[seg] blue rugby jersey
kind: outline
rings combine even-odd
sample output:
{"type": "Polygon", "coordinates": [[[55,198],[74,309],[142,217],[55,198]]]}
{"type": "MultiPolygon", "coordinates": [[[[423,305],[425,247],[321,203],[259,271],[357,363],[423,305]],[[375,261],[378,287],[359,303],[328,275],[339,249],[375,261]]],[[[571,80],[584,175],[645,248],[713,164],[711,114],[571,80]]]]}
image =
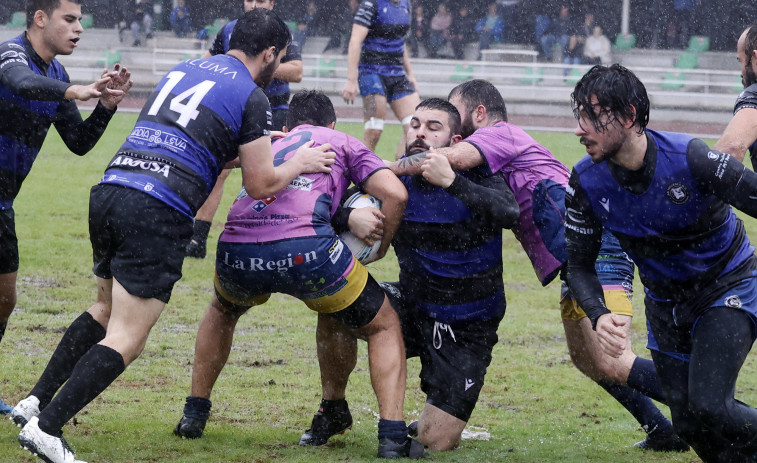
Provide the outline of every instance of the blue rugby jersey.
{"type": "Polygon", "coordinates": [[[83,121],[74,101],[64,100],[64,93],[71,84],[64,68],[55,58],[48,64],[35,52],[24,33],[0,45],[0,210],[10,209],[39,152],[51,125],[55,124],[57,130],[68,148],[78,155],[84,155],[96,144],[114,113],[99,104],[87,119],[83,121]]]}
{"type": "Polygon", "coordinates": [[[239,147],[270,133],[271,116],[269,103],[262,91],[255,83],[245,65],[235,57],[223,54],[204,59],[189,60],[174,67],[161,81],[147,100],[131,133],[107,167],[101,183],[120,185],[140,190],[162,201],[192,218],[212,189],[225,163],[237,157],[239,147]]]}
{"type": "Polygon", "coordinates": [[[429,184],[419,176],[400,177],[407,189],[409,197],[401,225],[392,242],[398,259],[403,297],[414,307],[440,322],[449,323],[490,319],[504,314],[506,305],[502,273],[502,228],[512,227],[517,219],[518,204],[501,175],[486,176],[481,169],[459,173],[453,183],[447,190],[429,184]]]}
{"type": "MultiPolygon", "coordinates": [[[[290,87],[288,82],[277,79],[273,79],[264,91],[269,100],[272,110],[287,109],[290,96],[290,87]]],[[[209,51],[213,55],[225,54],[229,49],[229,44],[232,32],[238,20],[234,20],[226,24],[217,35],[209,51]]],[[[292,41],[288,47],[287,51],[281,61],[283,63],[294,61],[302,61],[300,45],[296,42],[292,41]]]]}
{"type": "Polygon", "coordinates": [[[363,43],[359,65],[359,71],[363,73],[376,74],[390,76],[404,76],[403,60],[405,40],[410,28],[410,6],[408,0],[363,0],[360,5],[354,17],[354,23],[367,27],[369,31],[363,43]]]}
{"type": "MultiPolygon", "coordinates": [[[[738,97],[735,104],[733,113],[736,114],[740,109],[749,108],[757,109],[757,83],[755,83],[743,90],[738,97]]],[[[750,158],[754,170],[757,156],[757,140],[749,147],[750,158]]]]}
{"type": "Polygon", "coordinates": [[[757,176],[729,155],[710,150],[704,142],[686,135],[647,130],[648,145],[644,165],[639,171],[630,172],[610,162],[594,164],[587,155],[574,167],[566,199],[566,238],[569,252],[568,279],[574,294],[594,322],[605,310],[598,301],[597,286],[585,283],[584,266],[592,265],[603,226],[615,235],[623,248],[639,269],[640,276],[651,297],[681,302],[690,301],[694,311],[718,293],[713,289],[740,279],[743,267],[753,257],[754,249],[746,235],[743,224],[730,207],[730,203],[750,214],[757,213],[753,192],[757,189],[757,176]]]}

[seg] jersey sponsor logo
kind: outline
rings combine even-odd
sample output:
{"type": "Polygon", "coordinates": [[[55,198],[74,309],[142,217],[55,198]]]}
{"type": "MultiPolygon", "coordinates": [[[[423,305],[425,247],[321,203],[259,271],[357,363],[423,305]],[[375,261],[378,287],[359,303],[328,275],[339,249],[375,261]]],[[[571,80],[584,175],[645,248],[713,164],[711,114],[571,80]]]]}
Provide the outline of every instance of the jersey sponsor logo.
{"type": "Polygon", "coordinates": [[[610,211],[610,203],[609,198],[602,197],[599,201],[602,207],[609,213],[610,211]]]}
{"type": "Polygon", "coordinates": [[[467,391],[472,387],[473,387],[475,383],[473,380],[466,378],[465,381],[465,391],[467,391]]]}
{"type": "Polygon", "coordinates": [[[590,235],[594,233],[594,229],[593,228],[581,227],[566,222],[565,227],[577,233],[586,235],[590,235]]]}
{"type": "Polygon", "coordinates": [[[188,141],[175,134],[162,132],[163,131],[146,127],[136,126],[127,138],[130,142],[141,145],[159,145],[168,149],[174,152],[182,151],[186,150],[188,141]]]}
{"type": "Polygon", "coordinates": [[[224,256],[222,263],[237,270],[256,272],[261,271],[275,271],[279,273],[284,273],[293,267],[308,263],[317,259],[317,255],[316,251],[311,251],[304,254],[298,254],[294,256],[290,253],[285,258],[268,260],[261,258],[253,257],[242,259],[235,259],[230,256],[228,252],[224,252],[224,256]]]}
{"type": "Polygon", "coordinates": [[[219,66],[218,64],[208,61],[205,59],[200,58],[187,61],[187,64],[198,67],[204,70],[220,74],[224,76],[230,76],[232,80],[236,78],[237,74],[237,70],[231,70],[226,66],[219,66]]]}
{"type": "Polygon", "coordinates": [[[290,183],[285,189],[292,190],[298,190],[310,192],[312,190],[312,186],[315,180],[300,176],[299,176],[297,178],[293,179],[290,183]]]}
{"type": "Polygon", "coordinates": [[[344,243],[340,240],[336,240],[328,250],[329,254],[329,258],[332,263],[336,264],[342,253],[344,248],[344,243]]]}
{"type": "Polygon", "coordinates": [[[674,182],[668,186],[667,191],[667,195],[671,202],[677,205],[681,205],[687,202],[690,197],[690,193],[688,188],[683,184],[679,182],[674,182]]]}
{"type": "MultiPolygon", "coordinates": [[[[22,52],[18,52],[13,50],[9,50],[0,54],[0,61],[8,61],[8,63],[14,63],[18,62],[23,63],[28,65],[28,61],[26,53],[22,52]]],[[[4,65],[7,63],[3,63],[4,65]]]]}
{"type": "Polygon", "coordinates": [[[722,179],[722,178],[725,173],[731,157],[729,155],[715,151],[708,151],[708,159],[715,161],[720,161],[716,169],[715,174],[718,179],[722,179]]]}
{"type": "Polygon", "coordinates": [[[168,178],[170,173],[170,166],[165,163],[159,161],[138,159],[123,155],[119,155],[110,163],[109,167],[119,166],[120,167],[129,167],[138,168],[151,171],[168,178]]]}
{"type": "MultiPolygon", "coordinates": [[[[276,195],[271,197],[265,198],[254,203],[250,208],[257,213],[261,213],[266,207],[276,201],[276,195]]],[[[246,191],[245,194],[246,196],[246,191]]]]}
{"type": "Polygon", "coordinates": [[[731,295],[726,298],[724,302],[725,306],[728,307],[732,308],[739,309],[742,307],[742,303],[738,295],[731,295]]]}

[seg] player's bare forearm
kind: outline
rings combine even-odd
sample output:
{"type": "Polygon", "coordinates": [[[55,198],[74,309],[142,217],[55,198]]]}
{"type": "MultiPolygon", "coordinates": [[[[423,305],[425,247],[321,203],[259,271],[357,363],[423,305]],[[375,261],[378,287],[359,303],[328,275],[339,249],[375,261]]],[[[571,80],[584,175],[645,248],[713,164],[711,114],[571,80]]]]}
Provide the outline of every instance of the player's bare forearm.
{"type": "Polygon", "coordinates": [[[275,78],[286,82],[295,83],[301,82],[303,75],[303,65],[301,59],[280,64],[274,74],[275,78]]]}

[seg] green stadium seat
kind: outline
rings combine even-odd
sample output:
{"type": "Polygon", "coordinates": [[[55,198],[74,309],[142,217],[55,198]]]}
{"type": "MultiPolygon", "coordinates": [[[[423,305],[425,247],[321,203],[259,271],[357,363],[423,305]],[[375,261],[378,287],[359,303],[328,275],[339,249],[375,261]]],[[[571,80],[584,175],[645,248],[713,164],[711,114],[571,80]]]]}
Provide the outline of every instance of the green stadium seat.
{"type": "Polygon", "coordinates": [[[99,66],[108,68],[109,69],[115,64],[121,62],[121,54],[119,50],[113,49],[111,50],[105,50],[103,53],[102,58],[98,60],[96,64],[99,66]]]}
{"type": "Polygon", "coordinates": [[[587,69],[581,68],[571,68],[571,69],[565,79],[565,82],[571,85],[575,85],[583,76],[587,69]]]}
{"type": "Polygon", "coordinates": [[[228,19],[226,18],[216,18],[212,24],[212,28],[219,30],[228,23],[228,19]]]}
{"type": "Polygon", "coordinates": [[[201,58],[203,54],[202,52],[198,52],[196,53],[186,53],[182,56],[181,61],[182,62],[189,60],[201,58]]]}
{"type": "Polygon", "coordinates": [[[710,47],[710,38],[707,36],[691,36],[689,42],[687,51],[696,53],[708,51],[710,47]]]}
{"type": "Polygon", "coordinates": [[[696,53],[685,51],[680,54],[676,62],[676,68],[681,69],[693,69],[698,67],[698,57],[696,53]]]}
{"type": "Polygon", "coordinates": [[[298,25],[297,21],[291,20],[286,20],[288,21],[284,21],[287,25],[292,33],[296,32],[297,30],[297,25],[298,25]]]}
{"type": "Polygon", "coordinates": [[[453,82],[464,82],[473,79],[473,66],[469,63],[457,63],[453,72],[450,76],[450,80],[453,82]]]}
{"type": "Polygon", "coordinates": [[[86,29],[91,28],[93,25],[93,16],[90,14],[83,14],[81,19],[80,22],[83,28],[86,29]]]}
{"type": "Polygon", "coordinates": [[[26,16],[25,12],[21,11],[17,11],[12,14],[11,21],[7,23],[7,27],[16,28],[26,28],[26,16]]]}
{"type": "Polygon", "coordinates": [[[681,71],[668,71],[665,75],[662,83],[661,88],[665,90],[679,90],[684,86],[685,82],[685,74],[681,71]]]}
{"type": "Polygon", "coordinates": [[[330,57],[324,57],[322,56],[318,58],[318,63],[313,71],[313,75],[317,77],[336,77],[336,62],[334,58],[330,57]]]}
{"type": "Polygon", "coordinates": [[[617,50],[629,50],[635,47],[636,39],[636,34],[618,34],[615,41],[614,48],[617,50]]]}
{"type": "Polygon", "coordinates": [[[524,75],[520,78],[520,82],[524,84],[535,84],[541,82],[543,78],[544,71],[542,67],[538,66],[529,66],[524,69],[524,75]]]}
{"type": "Polygon", "coordinates": [[[744,89],[744,88],[741,76],[737,76],[734,83],[731,87],[731,91],[735,92],[736,93],[741,93],[744,89]]]}

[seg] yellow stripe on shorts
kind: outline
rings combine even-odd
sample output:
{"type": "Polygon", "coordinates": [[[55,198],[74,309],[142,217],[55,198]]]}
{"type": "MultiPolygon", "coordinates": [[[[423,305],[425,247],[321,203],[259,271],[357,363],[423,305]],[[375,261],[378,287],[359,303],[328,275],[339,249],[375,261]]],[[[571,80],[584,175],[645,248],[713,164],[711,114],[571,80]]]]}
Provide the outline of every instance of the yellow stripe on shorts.
{"type": "Polygon", "coordinates": [[[348,307],[357,300],[364,290],[368,277],[368,271],[362,264],[353,257],[353,267],[345,277],[347,283],[340,289],[336,293],[319,297],[317,293],[309,295],[314,298],[301,299],[310,309],[320,313],[334,313],[342,310],[348,307]]]}
{"type": "MultiPolygon", "coordinates": [[[[632,306],[631,293],[625,290],[617,290],[604,290],[603,292],[608,309],[613,313],[622,315],[633,316],[633,310],[632,306]]],[[[560,301],[562,320],[569,320],[578,321],[587,316],[585,312],[580,308],[575,300],[571,298],[566,298],[560,301]]]]}

